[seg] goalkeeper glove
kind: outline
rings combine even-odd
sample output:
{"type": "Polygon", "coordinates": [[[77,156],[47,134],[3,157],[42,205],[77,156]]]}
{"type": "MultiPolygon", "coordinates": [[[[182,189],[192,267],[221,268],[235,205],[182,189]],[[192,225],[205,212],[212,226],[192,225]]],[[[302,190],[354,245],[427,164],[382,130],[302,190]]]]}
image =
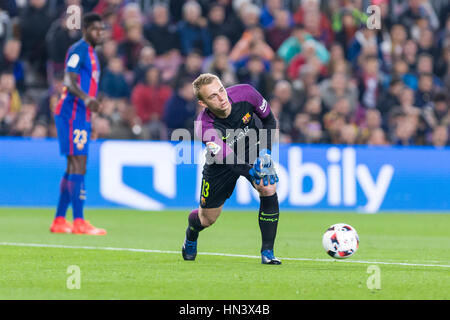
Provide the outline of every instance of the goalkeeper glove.
{"type": "Polygon", "coordinates": [[[270,183],[270,184],[274,184],[279,181],[279,179],[276,173],[272,159],[270,150],[266,149],[260,150],[259,157],[255,161],[252,168],[248,171],[253,181],[258,185],[259,185],[262,178],[263,181],[264,186],[266,186],[270,183]]]}

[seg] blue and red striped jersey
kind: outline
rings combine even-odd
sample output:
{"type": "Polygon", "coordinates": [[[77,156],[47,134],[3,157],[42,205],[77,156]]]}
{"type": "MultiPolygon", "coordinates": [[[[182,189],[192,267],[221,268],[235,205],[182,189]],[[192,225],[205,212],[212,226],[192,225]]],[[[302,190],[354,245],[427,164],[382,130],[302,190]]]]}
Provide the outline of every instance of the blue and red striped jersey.
{"type": "MultiPolygon", "coordinates": [[[[88,94],[91,97],[95,98],[97,94],[100,76],[100,64],[96,52],[92,46],[82,38],[68,49],[65,61],[65,73],[70,72],[78,74],[78,84],[82,90],[88,94]]],[[[85,105],[83,101],[68,91],[67,87],[64,87],[61,98],[55,110],[55,114],[71,118],[83,118],[87,121],[90,121],[90,110],[85,105]]]]}

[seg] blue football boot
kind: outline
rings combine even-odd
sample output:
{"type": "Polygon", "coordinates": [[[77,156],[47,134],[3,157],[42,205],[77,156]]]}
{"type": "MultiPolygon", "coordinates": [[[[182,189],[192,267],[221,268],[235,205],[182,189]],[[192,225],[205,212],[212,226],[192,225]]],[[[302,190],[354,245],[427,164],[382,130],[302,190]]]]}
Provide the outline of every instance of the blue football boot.
{"type": "Polygon", "coordinates": [[[273,250],[265,250],[261,252],[262,264],[279,265],[281,264],[281,261],[274,256],[273,250]]]}
{"type": "Polygon", "coordinates": [[[197,253],[197,241],[190,241],[186,239],[185,238],[182,248],[182,255],[184,259],[184,260],[188,260],[192,261],[195,260],[197,253]]]}

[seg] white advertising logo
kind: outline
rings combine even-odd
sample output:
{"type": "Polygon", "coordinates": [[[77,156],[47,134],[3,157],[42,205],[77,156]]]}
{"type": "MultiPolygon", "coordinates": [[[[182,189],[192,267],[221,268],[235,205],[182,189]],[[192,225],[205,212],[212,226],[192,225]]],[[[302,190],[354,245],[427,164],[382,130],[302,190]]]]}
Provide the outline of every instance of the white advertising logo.
{"type": "MultiPolygon", "coordinates": [[[[339,149],[333,146],[327,150],[326,158],[329,163],[326,169],[313,162],[304,162],[302,149],[298,147],[290,147],[288,153],[287,169],[278,163],[275,164],[280,181],[277,185],[277,192],[280,203],[287,199],[290,205],[303,207],[316,205],[326,197],[327,203],[330,207],[343,206],[351,207],[357,205],[357,183],[360,186],[367,200],[366,204],[359,209],[367,213],[374,213],[378,211],[385,197],[394,173],[393,165],[383,164],[374,178],[365,164],[356,164],[356,151],[352,148],[339,149]],[[306,177],[310,178],[312,187],[304,191],[303,181],[306,177]]],[[[259,196],[244,178],[239,178],[237,185],[236,194],[238,204],[249,204],[253,198],[259,201],[259,196]]]]}
{"type": "MultiPolygon", "coordinates": [[[[313,207],[326,200],[326,206],[335,207],[354,207],[362,203],[357,209],[367,213],[375,213],[380,209],[392,180],[394,169],[392,165],[388,164],[381,165],[377,172],[370,171],[367,165],[361,163],[357,163],[356,150],[350,147],[342,149],[332,147],[327,149],[325,157],[328,163],[326,166],[304,161],[302,148],[294,146],[288,149],[286,167],[274,160],[279,180],[277,191],[280,203],[287,201],[290,206],[297,207],[313,207]],[[357,187],[359,187],[366,200],[357,199],[357,187]],[[305,187],[304,179],[310,180],[309,186],[305,187]]],[[[180,149],[166,142],[133,142],[107,141],[102,144],[100,151],[100,192],[104,198],[115,203],[143,210],[160,210],[165,208],[164,200],[158,201],[125,184],[123,180],[123,166],[148,166],[153,168],[153,179],[147,182],[152,185],[154,190],[167,199],[176,199],[177,184],[185,183],[182,188],[195,189],[194,197],[197,202],[202,180],[202,172],[204,161],[204,148],[194,148],[195,158],[203,160],[197,163],[197,178],[196,185],[182,180],[181,176],[177,178],[176,173],[178,165],[185,166],[173,160],[180,149]]],[[[252,202],[252,198],[258,201],[259,196],[246,179],[241,177],[238,181],[236,187],[236,202],[240,205],[247,205],[252,202]]],[[[278,155],[274,155],[276,160],[278,155]]]]}
{"type": "Polygon", "coordinates": [[[290,194],[290,203],[294,205],[314,205],[321,201],[328,190],[328,200],[329,204],[334,206],[341,205],[341,201],[345,206],[352,206],[356,205],[356,183],[358,182],[362,189],[367,199],[367,203],[361,210],[371,213],[378,211],[383,201],[392,178],[395,169],[390,165],[386,164],[382,166],[375,180],[372,177],[367,166],[363,164],[356,165],[356,153],[354,148],[345,148],[342,152],[342,166],[338,163],[341,157],[340,149],[333,147],[327,150],[327,159],[330,163],[327,169],[327,174],[318,164],[302,162],[302,152],[300,148],[292,146],[289,150],[290,194]],[[302,188],[302,181],[307,175],[311,178],[313,186],[310,191],[304,192],[302,188]],[[342,172],[342,185],[341,182],[341,170],[342,172]]]}
{"type": "Polygon", "coordinates": [[[176,194],[176,167],[173,161],[173,155],[174,149],[172,145],[162,142],[133,142],[107,141],[102,144],[100,151],[100,191],[102,196],[107,200],[134,208],[144,210],[160,210],[164,208],[164,204],[151,198],[137,190],[130,187],[123,182],[123,166],[146,166],[153,167],[153,181],[148,181],[149,185],[151,182],[155,191],[168,198],[175,198],[176,194]]]}

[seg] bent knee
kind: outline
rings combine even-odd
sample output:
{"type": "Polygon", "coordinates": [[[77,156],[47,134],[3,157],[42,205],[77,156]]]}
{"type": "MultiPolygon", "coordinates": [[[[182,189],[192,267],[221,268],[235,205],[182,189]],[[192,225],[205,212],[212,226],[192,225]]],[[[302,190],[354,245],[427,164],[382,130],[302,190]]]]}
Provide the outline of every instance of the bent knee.
{"type": "Polygon", "coordinates": [[[204,216],[199,216],[201,224],[205,228],[210,226],[216,222],[217,218],[210,217],[204,216]]]}

